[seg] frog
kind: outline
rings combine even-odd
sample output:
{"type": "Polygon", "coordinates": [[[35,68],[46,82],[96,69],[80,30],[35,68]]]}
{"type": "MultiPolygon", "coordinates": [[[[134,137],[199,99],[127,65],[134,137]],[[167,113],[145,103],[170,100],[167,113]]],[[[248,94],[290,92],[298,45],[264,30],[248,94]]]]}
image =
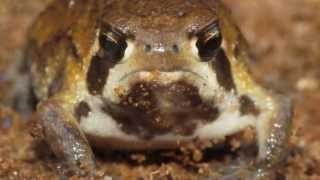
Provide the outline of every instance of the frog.
{"type": "MultiPolygon", "coordinates": [[[[147,150],[176,149],[196,139],[207,140],[222,139],[251,127],[256,131],[257,157],[253,166],[246,171],[246,178],[252,179],[263,177],[281,164],[287,153],[292,121],[292,103],[289,97],[265,88],[256,82],[249,69],[248,63],[252,59],[247,42],[233,19],[229,9],[220,0],[55,0],[41,13],[30,28],[26,51],[27,63],[30,68],[31,80],[33,91],[38,101],[36,112],[43,133],[43,137],[53,152],[72,172],[79,173],[85,166],[90,172],[97,169],[93,147],[104,151],[123,150],[147,150]]],[[[237,173],[222,176],[226,178],[239,177],[237,173]]]]}

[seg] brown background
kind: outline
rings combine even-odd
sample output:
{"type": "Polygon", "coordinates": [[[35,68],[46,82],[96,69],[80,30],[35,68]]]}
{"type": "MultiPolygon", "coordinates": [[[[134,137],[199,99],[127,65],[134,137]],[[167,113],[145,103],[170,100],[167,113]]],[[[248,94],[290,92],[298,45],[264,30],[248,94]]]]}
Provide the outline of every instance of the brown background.
{"type": "MultiPolygon", "coordinates": [[[[286,167],[280,174],[284,174],[289,179],[320,179],[320,106],[320,10],[320,1],[316,0],[224,0],[231,9],[238,24],[248,40],[256,59],[250,62],[251,69],[258,81],[266,86],[285,93],[293,97],[295,101],[294,135],[291,141],[292,142],[290,154],[286,167]]],[[[24,44],[26,31],[31,22],[49,0],[0,0],[0,103],[0,132],[0,178],[27,179],[34,177],[41,179],[50,179],[56,177],[53,171],[56,161],[50,154],[41,152],[44,148],[39,148],[39,144],[25,131],[25,125],[17,123],[11,128],[1,128],[8,122],[17,122],[21,117],[6,106],[11,103],[13,95],[12,91],[14,79],[12,65],[22,57],[22,48],[24,44]]],[[[105,173],[111,173],[115,175],[121,175],[127,178],[132,177],[141,177],[146,179],[154,177],[181,179],[195,179],[201,177],[196,173],[187,169],[177,162],[171,161],[162,164],[158,163],[139,165],[129,163],[125,160],[119,160],[106,163],[100,162],[101,169],[96,177],[103,177],[105,173]]],[[[204,167],[205,163],[199,165],[204,167]]]]}

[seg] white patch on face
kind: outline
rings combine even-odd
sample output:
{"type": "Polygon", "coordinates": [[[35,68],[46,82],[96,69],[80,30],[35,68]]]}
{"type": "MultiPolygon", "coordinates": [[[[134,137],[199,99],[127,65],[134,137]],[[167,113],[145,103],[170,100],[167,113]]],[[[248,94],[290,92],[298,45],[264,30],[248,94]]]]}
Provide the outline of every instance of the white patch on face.
{"type": "Polygon", "coordinates": [[[195,57],[197,57],[200,61],[199,56],[199,51],[196,45],[197,42],[197,38],[194,38],[190,41],[191,51],[194,56],[195,57]]]}
{"type": "Polygon", "coordinates": [[[121,129],[115,120],[101,109],[103,107],[103,103],[99,97],[89,96],[85,100],[88,104],[90,106],[91,112],[89,112],[88,117],[82,117],[81,119],[80,126],[83,131],[88,134],[93,135],[100,137],[116,137],[125,140],[132,141],[136,141],[137,139],[136,137],[125,134],[121,129]]]}
{"type": "Polygon", "coordinates": [[[251,116],[240,116],[239,113],[232,113],[224,112],[218,120],[203,127],[196,130],[195,135],[195,136],[200,137],[204,139],[221,139],[229,135],[231,135],[235,133],[240,132],[246,128],[252,126],[250,127],[255,127],[255,117],[251,116]]]}
{"type": "Polygon", "coordinates": [[[121,62],[124,62],[128,60],[131,56],[134,50],[134,43],[132,41],[128,40],[127,43],[127,47],[125,51],[124,56],[121,62]]]}

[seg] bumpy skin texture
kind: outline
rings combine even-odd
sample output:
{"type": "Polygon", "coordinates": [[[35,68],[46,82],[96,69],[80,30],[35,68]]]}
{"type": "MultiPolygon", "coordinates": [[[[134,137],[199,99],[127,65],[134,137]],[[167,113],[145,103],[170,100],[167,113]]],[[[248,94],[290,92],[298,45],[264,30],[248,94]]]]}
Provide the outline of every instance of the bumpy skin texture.
{"type": "MultiPolygon", "coordinates": [[[[245,40],[231,19],[229,13],[223,5],[217,0],[198,0],[185,1],[181,0],[153,1],[142,0],[138,1],[120,0],[116,1],[110,0],[56,0],[39,17],[30,30],[29,42],[27,53],[31,68],[33,88],[37,97],[40,101],[37,108],[37,113],[44,131],[45,139],[55,154],[75,172],[81,173],[83,168],[90,170],[95,169],[94,156],[86,138],[86,134],[80,127],[77,117],[77,108],[88,94],[95,96],[104,96],[103,86],[108,83],[106,79],[94,79],[95,75],[108,75],[109,71],[102,70],[97,74],[98,68],[90,74],[90,68],[99,48],[97,36],[106,26],[115,28],[125,34],[130,41],[134,41],[135,48],[139,50],[131,57],[133,63],[128,67],[142,67],[149,70],[170,71],[183,67],[191,67],[195,64],[184,60],[192,56],[191,51],[188,45],[192,38],[180,35],[186,33],[193,34],[214,21],[218,20],[223,40],[222,46],[224,54],[219,58],[228,60],[227,64],[213,64],[222,93],[236,91],[237,97],[251,97],[243,100],[247,106],[252,106],[252,108],[242,107],[241,111],[254,117],[259,116],[258,121],[253,124],[257,131],[257,140],[259,147],[259,153],[257,161],[254,167],[247,167],[244,176],[248,178],[268,178],[268,172],[278,165],[284,159],[287,148],[287,141],[290,134],[292,109],[290,100],[283,96],[268,92],[256,84],[248,72],[246,62],[249,58],[247,52],[245,40]],[[148,48],[151,53],[147,54],[148,48]]],[[[225,176],[226,179],[243,176],[243,169],[225,176]]],[[[88,107],[84,105],[80,110],[80,115],[84,110],[88,111],[88,107]]],[[[111,70],[115,65],[105,64],[111,70]]]]}

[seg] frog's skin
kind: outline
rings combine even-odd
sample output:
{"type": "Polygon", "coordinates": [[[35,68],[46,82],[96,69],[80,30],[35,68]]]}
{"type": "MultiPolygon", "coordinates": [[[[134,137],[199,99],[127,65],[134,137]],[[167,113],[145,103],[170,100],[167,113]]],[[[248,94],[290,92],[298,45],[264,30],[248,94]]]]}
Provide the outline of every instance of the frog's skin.
{"type": "Polygon", "coordinates": [[[55,154],[59,157],[75,171],[84,166],[95,168],[94,157],[89,143],[101,149],[109,150],[116,149],[137,150],[178,148],[181,144],[197,139],[205,140],[220,139],[251,127],[256,130],[259,153],[251,175],[259,176],[263,170],[273,168],[284,158],[291,127],[291,103],[289,99],[266,90],[255,83],[248,71],[246,63],[249,59],[246,43],[225,7],[217,0],[60,0],[56,0],[41,14],[30,30],[29,43],[27,54],[30,60],[33,88],[39,102],[37,112],[42,126],[45,139],[55,154]]]}

